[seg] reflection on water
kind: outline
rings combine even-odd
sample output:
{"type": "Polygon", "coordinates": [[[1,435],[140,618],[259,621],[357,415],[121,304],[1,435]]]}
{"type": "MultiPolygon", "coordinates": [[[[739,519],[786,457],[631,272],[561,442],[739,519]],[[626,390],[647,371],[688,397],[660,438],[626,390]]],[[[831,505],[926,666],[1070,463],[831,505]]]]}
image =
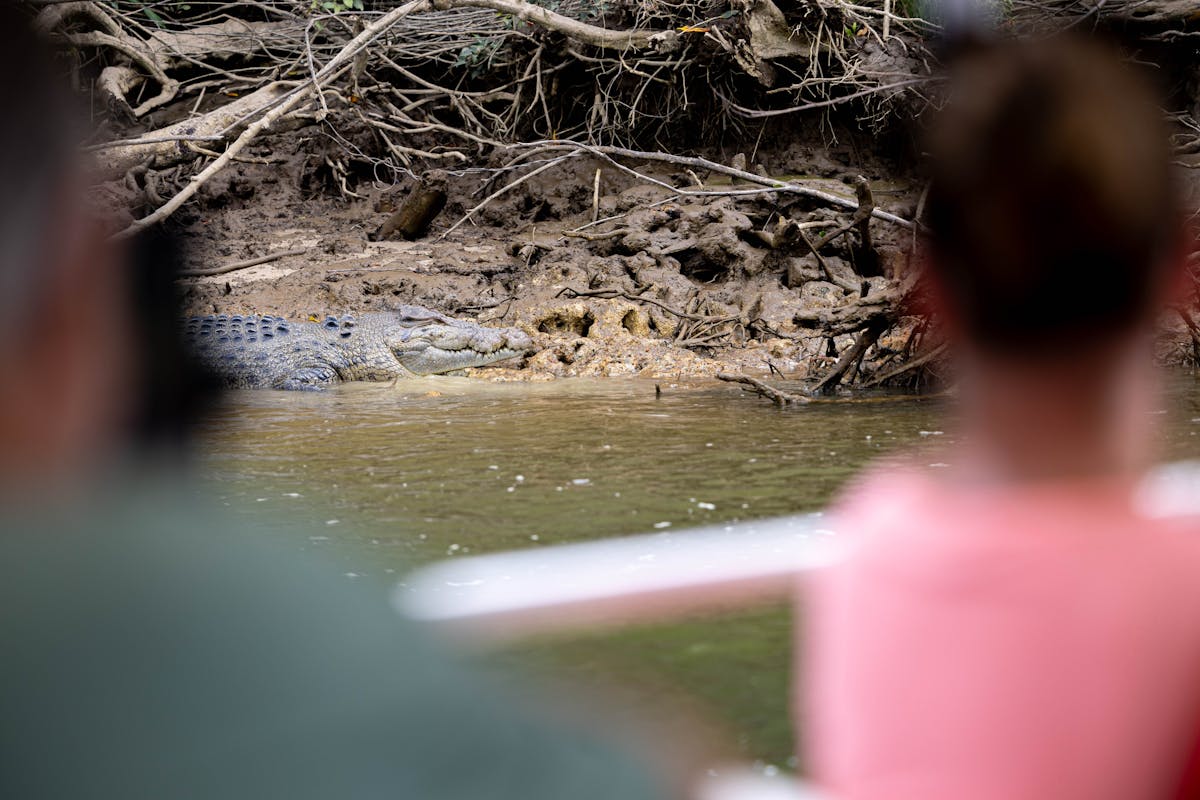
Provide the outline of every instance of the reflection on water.
{"type": "MultiPolygon", "coordinates": [[[[867,461],[898,447],[952,470],[938,450],[951,437],[943,432],[946,403],[904,398],[884,402],[814,405],[785,411],[730,386],[676,387],[664,382],[661,397],[647,381],[561,381],[544,384],[495,384],[448,378],[427,378],[389,386],[348,385],[326,393],[241,392],[202,430],[203,469],[221,498],[243,514],[285,516],[310,525],[297,528],[296,546],[327,550],[349,576],[393,576],[418,563],[449,556],[816,510],[867,461]]],[[[742,754],[782,765],[790,754],[785,699],[788,619],[777,609],[736,618],[585,637],[551,648],[554,659],[582,676],[642,672],[656,686],[674,685],[699,698],[727,720],[742,754]]],[[[1180,377],[1171,386],[1179,412],[1169,416],[1164,447],[1171,458],[1200,457],[1200,392],[1194,379],[1180,377]]]]}

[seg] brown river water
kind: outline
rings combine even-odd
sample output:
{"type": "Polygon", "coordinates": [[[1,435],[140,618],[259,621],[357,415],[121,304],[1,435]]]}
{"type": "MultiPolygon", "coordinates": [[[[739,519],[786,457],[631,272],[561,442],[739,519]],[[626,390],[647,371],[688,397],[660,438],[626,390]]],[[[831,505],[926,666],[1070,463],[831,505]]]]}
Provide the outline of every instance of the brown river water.
{"type": "MultiPolygon", "coordinates": [[[[294,547],[321,551],[348,579],[394,583],[411,567],[442,558],[813,511],[825,505],[844,482],[871,460],[900,448],[941,468],[954,469],[938,452],[953,439],[947,423],[953,401],[909,397],[871,398],[871,402],[822,404],[783,410],[726,384],[677,385],[636,380],[564,380],[548,383],[493,383],[452,378],[429,378],[388,385],[349,385],[324,393],[238,392],[201,431],[201,469],[220,499],[241,515],[296,519],[294,547]]],[[[787,700],[791,618],[784,608],[764,608],[728,616],[571,637],[517,649],[507,656],[579,682],[621,683],[635,705],[668,696],[716,722],[731,752],[759,762],[767,771],[795,766],[787,700]]],[[[1164,458],[1200,458],[1200,380],[1189,374],[1173,375],[1160,416],[1164,458]]]]}

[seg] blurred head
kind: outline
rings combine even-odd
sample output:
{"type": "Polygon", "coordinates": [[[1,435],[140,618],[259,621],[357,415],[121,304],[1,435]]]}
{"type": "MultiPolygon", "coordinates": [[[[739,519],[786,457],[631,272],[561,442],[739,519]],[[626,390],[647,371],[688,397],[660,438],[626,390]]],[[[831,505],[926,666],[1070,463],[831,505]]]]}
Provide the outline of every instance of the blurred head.
{"type": "Polygon", "coordinates": [[[132,443],[156,435],[179,421],[189,382],[170,378],[186,373],[174,325],[176,311],[172,250],[143,240],[128,251],[110,242],[108,227],[88,202],[87,173],[78,149],[85,126],[43,43],[34,36],[18,10],[0,3],[0,441],[0,492],[90,475],[132,443]]]}
{"type": "Polygon", "coordinates": [[[1109,49],[1095,42],[1061,38],[1037,43],[1003,42],[964,56],[951,72],[949,97],[930,134],[932,177],[928,206],[932,234],[930,271],[941,308],[959,339],[975,355],[1033,361],[1072,358],[1119,344],[1146,327],[1161,304],[1181,257],[1181,211],[1170,169],[1167,133],[1155,92],[1109,49]]]}
{"type": "Polygon", "coordinates": [[[101,450],[122,424],[133,368],[127,355],[129,334],[122,319],[127,291],[118,253],[105,242],[104,229],[86,210],[86,184],[75,152],[81,129],[71,99],[59,83],[45,49],[9,3],[0,10],[0,212],[0,483],[33,482],[57,472],[72,470],[101,450]]]}

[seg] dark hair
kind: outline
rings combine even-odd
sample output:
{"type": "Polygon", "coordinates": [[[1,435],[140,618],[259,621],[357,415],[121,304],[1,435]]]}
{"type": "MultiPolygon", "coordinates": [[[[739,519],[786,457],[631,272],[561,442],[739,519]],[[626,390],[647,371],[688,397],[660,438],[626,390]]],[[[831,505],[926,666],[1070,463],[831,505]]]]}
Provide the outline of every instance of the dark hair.
{"type": "Polygon", "coordinates": [[[928,220],[932,230],[931,267],[967,338],[980,349],[1025,354],[1062,354],[1084,344],[1124,333],[1150,313],[1180,240],[1181,213],[1170,166],[1165,124],[1151,86],[1123,64],[1115,51],[1094,42],[1061,37],[1050,42],[993,44],[964,57],[952,70],[947,101],[929,135],[932,177],[928,220]]]}

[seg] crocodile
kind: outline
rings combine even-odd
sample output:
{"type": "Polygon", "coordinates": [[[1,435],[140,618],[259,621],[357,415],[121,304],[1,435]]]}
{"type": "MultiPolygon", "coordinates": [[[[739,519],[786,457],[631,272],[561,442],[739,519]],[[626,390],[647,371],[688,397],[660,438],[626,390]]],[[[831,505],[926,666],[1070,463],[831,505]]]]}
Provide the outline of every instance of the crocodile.
{"type": "Polygon", "coordinates": [[[186,342],[202,363],[227,385],[236,388],[267,388],[289,390],[318,390],[346,381],[387,381],[415,376],[447,373],[521,356],[533,349],[529,335],[516,328],[491,328],[452,318],[421,306],[402,306],[393,312],[376,312],[355,316],[327,317],[322,321],[293,322],[277,316],[217,315],[187,318],[182,326],[186,342]]]}

